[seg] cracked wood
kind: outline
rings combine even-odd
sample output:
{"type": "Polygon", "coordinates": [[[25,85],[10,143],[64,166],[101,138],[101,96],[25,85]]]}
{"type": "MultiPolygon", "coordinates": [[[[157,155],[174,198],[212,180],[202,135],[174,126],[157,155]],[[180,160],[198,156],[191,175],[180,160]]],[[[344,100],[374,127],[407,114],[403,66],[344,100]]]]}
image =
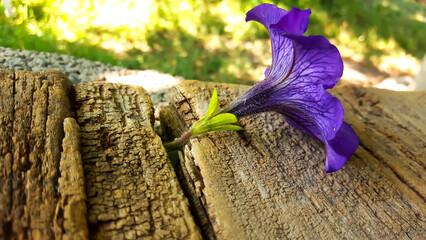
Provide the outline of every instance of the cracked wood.
{"type": "Polygon", "coordinates": [[[81,130],[82,154],[88,202],[88,212],[89,236],[94,239],[200,239],[201,235],[190,212],[188,202],[183,193],[160,139],[153,129],[153,108],[149,97],[143,88],[109,83],[86,83],[76,85],[77,117],[81,130]]]}
{"type": "MultiPolygon", "coordinates": [[[[71,105],[70,100],[73,94],[73,87],[67,78],[61,73],[56,71],[34,72],[15,72],[10,70],[0,69],[0,239],[60,239],[67,231],[64,225],[72,225],[73,221],[57,214],[63,191],[59,195],[58,188],[58,178],[62,173],[59,167],[61,156],[61,144],[64,136],[63,129],[63,120],[71,115],[71,105]]],[[[82,210],[75,209],[76,213],[82,210]]]]}
{"type": "MultiPolygon", "coordinates": [[[[243,132],[217,132],[207,134],[191,139],[181,152],[180,171],[181,179],[205,233],[211,239],[343,239],[422,239],[426,238],[425,197],[425,151],[426,93],[402,93],[351,86],[344,86],[333,90],[333,94],[341,100],[345,110],[345,120],[352,124],[360,139],[360,147],[342,170],[328,175],[324,172],[325,148],[321,142],[314,140],[289,126],[279,114],[270,112],[241,118],[243,132]]],[[[248,89],[246,86],[185,81],[170,93],[171,106],[161,112],[161,121],[167,126],[166,131],[177,136],[205,114],[213,88],[217,87],[221,108],[248,89]]]]}

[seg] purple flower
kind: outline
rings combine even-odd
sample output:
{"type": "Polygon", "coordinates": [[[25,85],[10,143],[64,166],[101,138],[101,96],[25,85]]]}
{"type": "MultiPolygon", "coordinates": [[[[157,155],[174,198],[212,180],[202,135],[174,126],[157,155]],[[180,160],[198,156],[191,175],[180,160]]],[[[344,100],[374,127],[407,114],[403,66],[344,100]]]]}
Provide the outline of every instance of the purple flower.
{"type": "Polygon", "coordinates": [[[358,139],[350,125],[343,121],[344,111],[340,101],[324,90],[334,87],[341,76],[343,71],[343,63],[339,51],[325,38],[321,36],[303,36],[308,26],[310,11],[293,8],[289,12],[274,5],[268,4],[262,4],[247,12],[246,21],[258,21],[266,27],[270,34],[272,51],[272,66],[266,70],[264,80],[258,83],[223,111],[240,117],[260,112],[275,111],[283,114],[290,125],[325,143],[327,154],[325,168],[326,172],[333,172],[339,170],[354,153],[358,146],[358,139]]]}

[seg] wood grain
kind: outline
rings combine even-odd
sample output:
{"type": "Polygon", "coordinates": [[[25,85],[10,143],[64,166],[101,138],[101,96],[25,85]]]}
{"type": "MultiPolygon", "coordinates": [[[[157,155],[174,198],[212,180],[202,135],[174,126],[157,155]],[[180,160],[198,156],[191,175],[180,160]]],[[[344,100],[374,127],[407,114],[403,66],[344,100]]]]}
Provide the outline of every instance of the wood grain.
{"type": "MultiPolygon", "coordinates": [[[[328,175],[324,172],[325,150],[323,143],[312,139],[289,126],[279,114],[271,112],[245,117],[240,120],[245,131],[210,133],[190,140],[181,153],[180,172],[184,186],[195,209],[203,230],[210,239],[398,239],[426,239],[425,196],[425,151],[426,93],[396,93],[388,91],[351,86],[334,89],[333,94],[340,98],[345,108],[345,120],[352,124],[360,139],[360,147],[342,170],[328,175]]],[[[206,113],[213,86],[218,89],[220,103],[222,108],[249,88],[246,86],[186,81],[171,92],[171,106],[161,112],[162,123],[168,126],[167,130],[177,136],[206,113]]]]}
{"type": "Polygon", "coordinates": [[[144,88],[108,83],[85,83],[76,86],[77,120],[81,128],[82,155],[86,184],[86,190],[88,201],[88,212],[89,238],[95,239],[201,239],[200,231],[196,225],[189,209],[189,204],[183,193],[160,139],[153,130],[153,108],[150,100],[144,88]]]}
{"type": "Polygon", "coordinates": [[[61,145],[63,137],[63,120],[71,115],[71,105],[70,101],[73,89],[68,79],[62,73],[55,71],[35,72],[15,72],[10,70],[0,69],[0,220],[0,239],[59,239],[64,231],[58,222],[67,222],[63,217],[55,215],[60,199],[58,192],[58,178],[61,174],[59,167],[61,156],[61,145]]]}
{"type": "Polygon", "coordinates": [[[60,239],[66,240],[79,239],[88,239],[87,212],[84,176],[83,169],[82,160],[80,152],[80,129],[75,119],[73,118],[66,118],[64,121],[64,129],[65,135],[62,146],[63,147],[63,151],[61,155],[60,168],[61,175],[58,181],[59,183],[59,193],[61,197],[61,201],[57,208],[56,215],[57,216],[63,215],[63,223],[58,221],[57,224],[63,226],[64,232],[60,239]]]}

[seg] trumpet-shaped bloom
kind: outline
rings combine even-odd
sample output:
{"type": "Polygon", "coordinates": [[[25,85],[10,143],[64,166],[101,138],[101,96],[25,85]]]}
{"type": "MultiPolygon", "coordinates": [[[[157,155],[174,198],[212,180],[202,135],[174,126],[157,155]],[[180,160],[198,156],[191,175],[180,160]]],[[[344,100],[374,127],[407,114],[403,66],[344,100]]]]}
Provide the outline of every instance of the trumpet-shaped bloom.
{"type": "Polygon", "coordinates": [[[224,111],[235,115],[239,118],[250,114],[268,111],[275,111],[283,114],[287,122],[294,127],[315,138],[325,143],[327,154],[325,168],[327,173],[339,170],[354,153],[358,145],[358,139],[351,126],[343,121],[344,112],[340,101],[325,90],[335,86],[343,72],[343,63],[339,51],[324,36],[303,36],[307,29],[310,10],[302,10],[295,8],[288,12],[270,4],[262,4],[247,12],[246,21],[254,20],[264,25],[270,33],[272,53],[272,66],[266,70],[264,80],[258,83],[226,109],[224,111]]]}

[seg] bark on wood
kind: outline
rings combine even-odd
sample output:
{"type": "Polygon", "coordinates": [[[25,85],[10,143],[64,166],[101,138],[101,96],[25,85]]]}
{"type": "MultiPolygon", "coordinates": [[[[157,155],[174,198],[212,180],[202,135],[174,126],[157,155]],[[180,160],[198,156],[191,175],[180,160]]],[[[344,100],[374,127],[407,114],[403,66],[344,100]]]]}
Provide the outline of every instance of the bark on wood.
{"type": "MultiPolygon", "coordinates": [[[[336,173],[328,174],[324,173],[325,150],[322,143],[313,139],[290,127],[278,113],[264,113],[240,119],[245,131],[237,132],[215,132],[191,139],[181,154],[180,171],[192,205],[196,208],[204,232],[210,233],[208,238],[229,239],[421,239],[426,239],[425,196],[425,160],[426,134],[424,122],[426,122],[426,93],[399,93],[383,90],[347,86],[336,89],[333,93],[343,102],[345,110],[345,120],[352,124],[360,139],[360,147],[344,168],[336,173]]],[[[217,86],[221,108],[248,89],[244,86],[186,81],[171,92],[172,107],[161,112],[161,119],[176,136],[205,114],[213,88],[217,86]]]]}
{"type": "Polygon", "coordinates": [[[153,130],[153,111],[151,101],[143,88],[107,83],[87,83],[76,85],[77,116],[78,122],[81,128],[82,156],[86,182],[86,190],[88,201],[88,213],[89,237],[93,239],[135,239],[139,238],[154,239],[200,239],[201,235],[189,210],[189,206],[180,186],[160,139],[153,130]]]}
{"type": "Polygon", "coordinates": [[[59,165],[61,157],[61,144],[63,137],[63,120],[71,115],[70,99],[73,88],[68,79],[61,72],[49,71],[36,73],[32,72],[16,72],[8,70],[0,69],[0,220],[0,239],[58,239],[64,231],[59,223],[67,223],[63,216],[55,215],[57,207],[61,200],[58,191],[58,178],[60,174],[59,165]]]}

